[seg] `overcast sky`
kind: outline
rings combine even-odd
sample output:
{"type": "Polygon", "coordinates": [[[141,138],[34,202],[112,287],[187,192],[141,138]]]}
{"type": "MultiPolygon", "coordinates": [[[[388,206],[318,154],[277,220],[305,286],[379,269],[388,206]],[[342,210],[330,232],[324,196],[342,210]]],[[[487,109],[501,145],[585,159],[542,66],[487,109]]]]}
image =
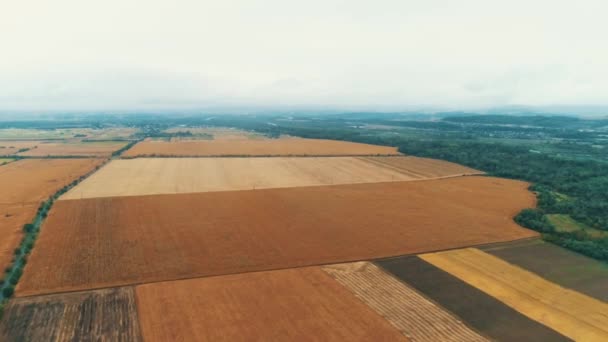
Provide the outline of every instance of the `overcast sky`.
{"type": "Polygon", "coordinates": [[[347,1],[325,0],[276,1],[132,0],[0,0],[0,110],[132,110],[206,108],[229,106],[314,106],[351,109],[386,109],[397,110],[422,107],[459,109],[509,105],[608,105],[608,0],[387,0],[347,1]]]}

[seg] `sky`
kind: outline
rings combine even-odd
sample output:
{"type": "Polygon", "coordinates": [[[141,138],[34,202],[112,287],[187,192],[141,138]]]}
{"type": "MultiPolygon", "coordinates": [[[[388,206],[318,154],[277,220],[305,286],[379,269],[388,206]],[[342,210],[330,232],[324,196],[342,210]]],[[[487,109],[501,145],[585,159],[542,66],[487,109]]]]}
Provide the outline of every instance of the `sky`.
{"type": "Polygon", "coordinates": [[[415,108],[464,109],[519,105],[535,106],[578,105],[608,106],[608,0],[424,0],[354,0],[258,1],[236,0],[211,1],[199,0],[97,0],[0,0],[0,111],[118,111],[199,109],[228,107],[325,108],[356,110],[405,110],[415,108]]]}

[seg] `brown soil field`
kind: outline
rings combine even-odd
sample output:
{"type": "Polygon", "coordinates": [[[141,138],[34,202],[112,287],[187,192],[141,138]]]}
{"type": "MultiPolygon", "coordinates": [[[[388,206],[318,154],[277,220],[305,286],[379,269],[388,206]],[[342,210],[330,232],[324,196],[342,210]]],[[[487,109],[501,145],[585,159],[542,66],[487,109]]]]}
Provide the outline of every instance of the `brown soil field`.
{"type": "Polygon", "coordinates": [[[352,157],[313,157],[307,158],[285,157],[263,158],[142,158],[126,160],[115,160],[87,179],[62,197],[62,199],[71,199],[124,196],[242,190],[327,185],[403,181],[419,179],[389,168],[352,157]]]}
{"type": "Polygon", "coordinates": [[[0,269],[3,270],[9,265],[14,255],[14,251],[19,245],[23,237],[23,227],[26,223],[30,223],[34,217],[38,209],[38,204],[26,204],[22,205],[18,204],[13,205],[7,204],[0,204],[0,236],[3,236],[0,240],[0,269]]]}
{"type": "Polygon", "coordinates": [[[136,287],[136,293],[142,334],[145,341],[327,341],[406,341],[405,337],[385,320],[356,298],[347,290],[318,268],[303,268],[277,271],[253,273],[141,285],[136,287]]]}
{"type": "Polygon", "coordinates": [[[506,246],[482,248],[484,251],[527,270],[561,286],[569,288],[608,303],[608,264],[565,249],[556,245],[537,240],[530,243],[512,243],[506,246]]]}
{"type": "Polygon", "coordinates": [[[2,237],[0,241],[0,268],[4,269],[9,263],[13,256],[14,249],[18,247],[23,235],[22,230],[24,225],[32,221],[41,202],[72,181],[94,169],[100,162],[99,160],[85,159],[28,159],[10,163],[0,168],[0,221],[0,233],[2,237]]]}
{"type": "Polygon", "coordinates": [[[436,304],[430,301],[417,292],[373,264],[369,262],[352,263],[332,265],[323,267],[324,271],[328,273],[340,283],[350,290],[360,299],[387,320],[407,337],[413,341],[490,341],[468,327],[455,317],[436,304]]]}
{"type": "Polygon", "coordinates": [[[158,141],[144,141],[137,144],[123,154],[124,157],[151,156],[257,156],[295,156],[306,155],[319,156],[326,155],[333,156],[356,155],[398,155],[397,149],[393,147],[380,146],[342,141],[294,138],[282,138],[280,139],[240,140],[221,139],[217,140],[185,141],[172,142],[158,141]]]}
{"type": "Polygon", "coordinates": [[[501,301],[525,315],[577,341],[608,341],[608,304],[569,289],[564,288],[496,257],[474,248],[465,249],[420,255],[422,259],[445,271],[501,301]]]}
{"type": "Polygon", "coordinates": [[[128,143],[124,141],[98,141],[94,142],[63,142],[59,143],[53,142],[45,142],[37,144],[35,147],[25,152],[19,153],[20,156],[33,156],[37,157],[50,156],[76,156],[99,157],[108,157],[115,151],[125,146],[128,143]]]}
{"type": "Polygon", "coordinates": [[[485,335],[496,341],[527,341],[531,342],[544,341],[572,341],[551,329],[525,316],[491,296],[415,256],[410,256],[382,260],[374,262],[428,298],[436,302],[485,335]]]}
{"type": "Polygon", "coordinates": [[[528,183],[504,179],[471,176],[429,181],[403,182],[188,194],[65,200],[56,202],[46,221],[17,290],[17,295],[24,295],[186,278],[361,260],[455,248],[539,236],[536,232],[521,228],[511,218],[522,209],[534,205],[535,198],[527,189],[528,183]]]}
{"type": "Polygon", "coordinates": [[[401,157],[359,157],[362,159],[376,164],[385,167],[389,168],[413,178],[418,179],[438,178],[468,175],[480,175],[485,173],[483,172],[454,163],[441,160],[408,156],[401,157]]]}
{"type": "Polygon", "coordinates": [[[141,341],[134,292],[132,288],[119,288],[95,291],[14,299],[10,301],[5,310],[0,326],[0,341],[121,341],[126,342],[141,341]]]}

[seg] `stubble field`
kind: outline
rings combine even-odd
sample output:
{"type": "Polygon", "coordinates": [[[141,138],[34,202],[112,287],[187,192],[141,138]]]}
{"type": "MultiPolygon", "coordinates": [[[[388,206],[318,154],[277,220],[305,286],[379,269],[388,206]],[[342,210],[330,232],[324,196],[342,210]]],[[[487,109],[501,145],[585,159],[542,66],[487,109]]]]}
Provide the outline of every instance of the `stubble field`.
{"type": "Polygon", "coordinates": [[[360,260],[431,251],[538,236],[535,232],[521,228],[512,221],[512,217],[523,208],[534,205],[535,198],[527,189],[528,183],[488,177],[460,177],[439,180],[246,191],[129,197],[121,197],[58,201],[46,222],[17,290],[17,295],[26,295],[185,278],[360,260]]]}
{"type": "Polygon", "coordinates": [[[369,262],[358,262],[325,266],[322,269],[329,274],[341,284],[353,292],[356,296],[386,319],[401,332],[413,341],[490,341],[471,329],[453,315],[436,304],[430,301],[402,282],[385,272],[377,266],[369,262]]]}
{"type": "Polygon", "coordinates": [[[470,173],[471,169],[446,162],[412,157],[377,157],[374,162],[354,157],[312,157],[306,158],[284,157],[260,158],[142,158],[127,160],[115,160],[66,194],[61,199],[65,199],[183,193],[244,190],[346,184],[404,181],[438,177],[451,177],[470,173]],[[391,163],[398,164],[399,167],[386,166],[391,163]]]}
{"type": "Polygon", "coordinates": [[[248,139],[238,140],[224,139],[216,140],[182,141],[169,142],[148,140],[139,143],[122,155],[125,157],[150,156],[277,156],[301,156],[305,155],[318,156],[371,155],[398,155],[397,148],[342,141],[314,139],[292,138],[282,138],[278,139],[264,139],[256,140],[248,139]]]}

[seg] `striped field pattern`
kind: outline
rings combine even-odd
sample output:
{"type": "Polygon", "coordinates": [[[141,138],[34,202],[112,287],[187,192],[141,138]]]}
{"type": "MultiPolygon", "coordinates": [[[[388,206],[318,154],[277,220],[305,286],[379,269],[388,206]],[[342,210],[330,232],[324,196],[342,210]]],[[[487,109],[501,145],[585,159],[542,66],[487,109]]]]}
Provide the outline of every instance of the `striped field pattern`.
{"type": "Polygon", "coordinates": [[[361,300],[386,319],[411,341],[487,341],[487,339],[479,335],[449,313],[424,297],[398,280],[383,271],[375,265],[369,262],[356,262],[354,263],[340,264],[324,266],[323,270],[352,292],[361,300]]]}
{"type": "Polygon", "coordinates": [[[560,286],[498,258],[475,248],[468,248],[427,254],[419,256],[424,260],[494,297],[527,316],[574,340],[581,341],[608,341],[608,304],[575,291],[560,286]]]}

